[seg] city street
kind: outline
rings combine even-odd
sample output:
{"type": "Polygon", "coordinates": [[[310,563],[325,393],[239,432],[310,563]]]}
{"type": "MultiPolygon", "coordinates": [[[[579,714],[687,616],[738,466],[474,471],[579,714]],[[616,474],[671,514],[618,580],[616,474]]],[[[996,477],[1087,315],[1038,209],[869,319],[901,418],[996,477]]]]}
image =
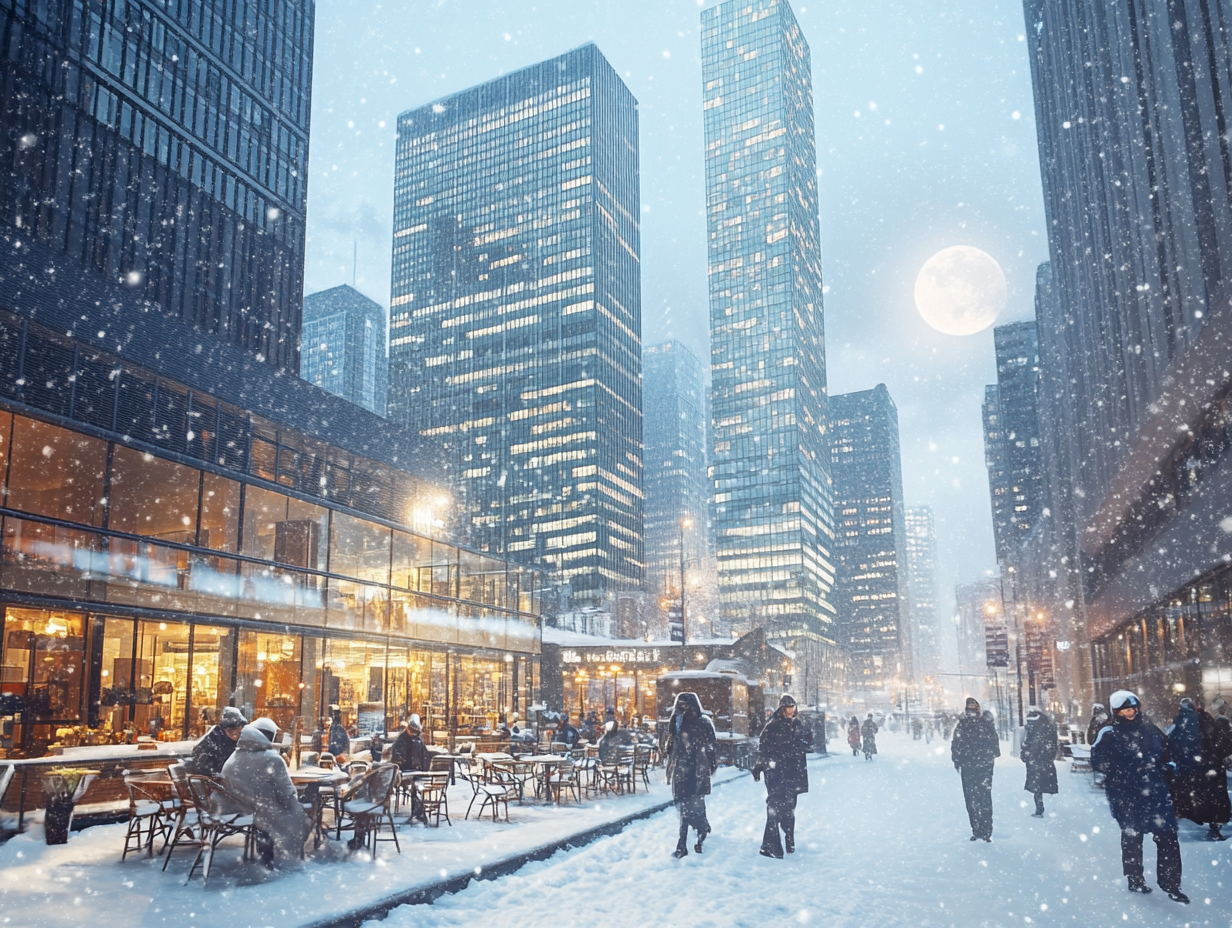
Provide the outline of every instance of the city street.
{"type": "MultiPolygon", "coordinates": [[[[1158,890],[1146,897],[1128,894],[1120,869],[1119,834],[1102,792],[1091,789],[1089,775],[1071,775],[1068,765],[1058,765],[1061,793],[1047,802],[1048,818],[1031,819],[1030,796],[1022,790],[1024,766],[1012,757],[999,760],[994,781],[995,827],[992,845],[970,842],[959,779],[949,761],[949,742],[934,740],[931,745],[887,733],[878,739],[882,752],[872,763],[846,754],[809,762],[811,789],[798,805],[798,853],[779,861],[757,855],[764,818],[764,789],[747,777],[716,789],[707,803],[714,832],[702,853],[677,862],[671,856],[677,829],[674,811],[634,824],[618,835],[526,867],[505,879],[472,883],[466,891],[427,906],[404,907],[366,928],[473,925],[480,911],[491,925],[766,926],[798,923],[831,926],[973,926],[1047,925],[1226,926],[1232,890],[1232,847],[1200,840],[1203,829],[1182,822],[1181,842],[1190,906],[1175,904],[1158,890]]],[[[1147,840],[1147,882],[1153,885],[1154,852],[1147,840]]]]}

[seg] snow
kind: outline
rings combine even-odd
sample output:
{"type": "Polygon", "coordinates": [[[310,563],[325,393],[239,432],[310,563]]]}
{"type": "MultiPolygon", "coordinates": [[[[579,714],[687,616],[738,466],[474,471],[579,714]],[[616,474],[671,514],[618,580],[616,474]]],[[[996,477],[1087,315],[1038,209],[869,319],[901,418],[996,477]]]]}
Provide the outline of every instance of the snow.
{"type": "MultiPolygon", "coordinates": [[[[739,771],[724,768],[708,803],[714,831],[702,855],[672,860],[677,828],[673,809],[633,823],[620,832],[492,881],[482,880],[431,905],[401,906],[366,928],[473,925],[478,917],[493,926],[541,924],[549,914],[564,924],[696,926],[710,925],[945,926],[1227,926],[1232,890],[1232,847],[1200,840],[1205,829],[1183,822],[1181,841],[1190,906],[1177,905],[1158,891],[1147,897],[1129,895],[1120,872],[1119,835],[1102,792],[1092,789],[1089,776],[1059,767],[1061,795],[1047,798],[1048,818],[1034,820],[1021,762],[1001,757],[994,781],[995,827],[993,844],[971,843],[959,780],[948,759],[948,741],[913,742],[908,735],[882,732],[875,761],[843,755],[810,759],[811,790],[798,804],[797,853],[777,862],[757,855],[764,815],[764,788],[739,771]]],[[[208,887],[183,883],[193,852],[180,851],[163,874],[160,859],[118,861],[124,826],[99,826],[73,835],[68,845],[47,849],[38,826],[0,847],[0,925],[53,927],[88,923],[93,926],[294,926],[323,921],[397,893],[469,872],[663,802],[669,795],[657,770],[652,793],[560,807],[511,804],[512,825],[461,820],[470,791],[462,782],[450,794],[453,828],[401,827],[402,855],[383,844],[375,865],[366,853],[350,857],[336,846],[312,856],[300,871],[263,878],[258,868],[240,865],[238,848],[223,845],[208,887]]],[[[1154,847],[1146,841],[1147,877],[1153,885],[1154,847]]]]}
{"type": "MultiPolygon", "coordinates": [[[[1227,925],[1232,885],[1232,850],[1198,839],[1205,830],[1184,822],[1181,837],[1189,906],[1177,905],[1157,890],[1147,898],[1128,894],[1121,874],[1118,832],[1102,792],[1091,789],[1090,777],[1059,768],[1061,795],[1046,798],[1047,819],[1033,819],[1031,796],[1023,791],[1024,765],[1008,756],[999,760],[994,780],[994,843],[971,843],[959,779],[950,762],[948,741],[914,742],[908,736],[886,733],[878,737],[880,754],[871,762],[842,755],[810,760],[811,792],[801,797],[797,813],[797,852],[780,861],[757,855],[764,819],[764,788],[747,777],[717,790],[708,799],[713,832],[702,855],[672,860],[678,825],[672,811],[630,825],[620,834],[528,866],[502,880],[473,882],[467,890],[425,906],[403,906],[364,928],[423,928],[472,925],[478,912],[494,925],[538,924],[549,911],[571,924],[623,926],[757,926],[809,924],[850,928],[879,926],[1142,926],[1227,925]]],[[[1147,880],[1153,885],[1154,845],[1146,841],[1147,880]]]]}

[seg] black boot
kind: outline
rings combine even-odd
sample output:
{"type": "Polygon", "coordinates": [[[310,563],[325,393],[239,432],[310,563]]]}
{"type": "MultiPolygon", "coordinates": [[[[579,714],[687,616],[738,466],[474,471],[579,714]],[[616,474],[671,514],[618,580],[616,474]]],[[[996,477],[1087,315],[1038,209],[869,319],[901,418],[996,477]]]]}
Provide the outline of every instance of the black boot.
{"type": "Polygon", "coordinates": [[[1179,889],[1175,889],[1167,892],[1168,897],[1174,901],[1184,904],[1189,904],[1191,899],[1179,889]]]}
{"type": "Polygon", "coordinates": [[[1222,841],[1227,840],[1227,836],[1222,835],[1220,823],[1210,823],[1208,833],[1205,838],[1210,841],[1222,841]]]}
{"type": "Polygon", "coordinates": [[[688,855],[687,846],[687,841],[688,825],[682,823],[680,827],[678,843],[673,855],[676,858],[682,858],[688,855]]]}
{"type": "Polygon", "coordinates": [[[1128,887],[1129,891],[1142,894],[1148,894],[1152,892],[1151,888],[1146,884],[1143,878],[1139,877],[1128,877],[1128,887]]]}
{"type": "Polygon", "coordinates": [[[794,831],[790,830],[786,830],[784,836],[784,845],[786,853],[790,854],[795,852],[794,831]]]}

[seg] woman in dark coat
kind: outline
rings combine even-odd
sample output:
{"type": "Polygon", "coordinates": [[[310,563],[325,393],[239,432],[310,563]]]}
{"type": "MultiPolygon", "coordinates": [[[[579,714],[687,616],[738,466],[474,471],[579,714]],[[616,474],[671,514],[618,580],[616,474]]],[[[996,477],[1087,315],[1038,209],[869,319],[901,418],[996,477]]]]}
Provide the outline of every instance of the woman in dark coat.
{"type": "Polygon", "coordinates": [[[1023,739],[1020,750],[1021,758],[1026,766],[1026,778],[1024,789],[1033,794],[1035,802],[1034,817],[1044,817],[1043,794],[1057,794],[1058,786],[1055,762],[1058,745],[1058,737],[1055,723],[1037,707],[1032,706],[1028,712],[1023,739]]]}
{"type": "Polygon", "coordinates": [[[877,754],[877,749],[875,737],[879,729],[870,711],[867,716],[861,727],[861,733],[863,741],[863,750],[866,760],[871,760],[873,756],[877,754]]]}
{"type": "Polygon", "coordinates": [[[1214,841],[1224,840],[1220,826],[1228,821],[1231,813],[1224,762],[1229,754],[1228,746],[1211,716],[1187,698],[1182,700],[1173,724],[1168,730],[1170,757],[1178,769],[1170,787],[1177,817],[1208,825],[1207,839],[1214,841]]]}
{"type": "Polygon", "coordinates": [[[853,715],[848,724],[848,741],[852,750],[853,756],[858,756],[861,745],[861,735],[860,724],[857,718],[853,715]]]}
{"type": "Polygon", "coordinates": [[[799,794],[808,791],[806,755],[813,741],[812,731],[799,719],[794,698],[786,694],[781,697],[779,707],[761,733],[759,741],[758,760],[752,771],[755,780],[759,780],[764,772],[767,795],[767,819],[760,851],[761,855],[781,859],[785,848],[787,853],[794,853],[795,808],[799,794]],[[782,843],[779,834],[780,826],[783,832],[782,843]]]}
{"type": "Polygon", "coordinates": [[[668,726],[668,735],[664,752],[667,759],[667,776],[680,816],[679,841],[673,856],[681,858],[687,855],[688,828],[693,827],[697,833],[696,851],[701,854],[703,841],[711,830],[706,815],[705,797],[711,790],[710,778],[717,767],[717,742],[713,725],[703,714],[699,699],[694,692],[679,693],[668,726]]]}

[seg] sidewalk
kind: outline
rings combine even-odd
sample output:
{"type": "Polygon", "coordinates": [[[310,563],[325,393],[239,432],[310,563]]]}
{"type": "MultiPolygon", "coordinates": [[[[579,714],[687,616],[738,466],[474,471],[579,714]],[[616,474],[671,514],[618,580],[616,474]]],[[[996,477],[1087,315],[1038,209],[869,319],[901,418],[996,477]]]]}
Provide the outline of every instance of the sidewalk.
{"type": "MultiPolygon", "coordinates": [[[[259,865],[241,863],[238,841],[221,845],[207,888],[202,886],[199,873],[187,887],[184,882],[196,849],[178,851],[164,874],[161,858],[130,857],[121,864],[124,824],[97,826],[73,833],[67,845],[47,848],[40,825],[0,846],[0,925],[63,928],[89,923],[94,928],[173,925],[177,928],[356,925],[403,903],[430,901],[443,893],[458,891],[471,877],[508,873],[530,860],[544,859],[562,847],[586,842],[667,807],[672,799],[661,769],[651,772],[651,791],[557,807],[544,804],[510,805],[511,824],[461,819],[472,793],[464,782],[450,789],[449,804],[453,827],[398,826],[401,854],[384,842],[374,863],[369,852],[350,854],[335,841],[312,853],[297,872],[268,874],[259,865]]],[[[745,775],[735,768],[721,768],[714,781],[721,784],[745,775]]]]}

